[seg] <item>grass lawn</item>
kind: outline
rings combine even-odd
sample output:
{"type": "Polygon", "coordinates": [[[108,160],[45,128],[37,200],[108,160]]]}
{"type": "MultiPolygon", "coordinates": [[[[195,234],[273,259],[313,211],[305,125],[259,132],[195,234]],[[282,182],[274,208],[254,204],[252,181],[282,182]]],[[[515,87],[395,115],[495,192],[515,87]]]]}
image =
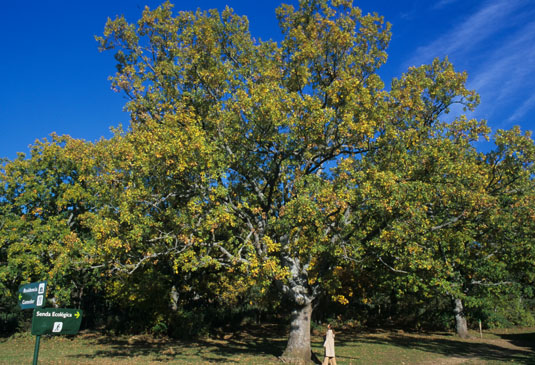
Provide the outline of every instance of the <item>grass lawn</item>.
{"type": "MultiPolygon", "coordinates": [[[[39,354],[39,364],[154,364],[158,363],[175,364],[280,364],[277,357],[283,352],[286,341],[286,335],[275,327],[269,326],[247,328],[241,332],[222,334],[214,337],[189,342],[166,339],[157,339],[147,336],[124,336],[112,337],[93,332],[83,332],[76,336],[42,336],[39,354]]],[[[482,340],[476,332],[470,340],[462,340],[451,333],[406,333],[402,331],[378,331],[372,332],[338,331],[336,338],[336,351],[338,364],[420,364],[424,365],[441,364],[535,364],[535,328],[521,328],[485,332],[482,340]]],[[[32,364],[35,336],[25,333],[8,338],[0,339],[0,364],[32,364]]],[[[322,336],[317,334],[312,337],[314,354],[322,357],[322,336]]]]}

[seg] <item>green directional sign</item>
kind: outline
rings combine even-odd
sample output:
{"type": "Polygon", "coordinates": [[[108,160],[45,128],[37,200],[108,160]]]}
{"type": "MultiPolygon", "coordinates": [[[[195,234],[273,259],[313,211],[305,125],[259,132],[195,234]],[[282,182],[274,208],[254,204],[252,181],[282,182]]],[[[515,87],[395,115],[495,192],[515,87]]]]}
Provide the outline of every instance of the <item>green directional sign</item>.
{"type": "Polygon", "coordinates": [[[82,310],[77,309],[55,308],[36,308],[33,313],[32,324],[32,334],[35,335],[53,334],[60,335],[69,335],[78,333],[82,319],[82,310]]]}
{"type": "Polygon", "coordinates": [[[39,282],[36,282],[19,286],[18,295],[18,302],[21,309],[31,309],[41,307],[45,304],[45,300],[46,290],[47,281],[43,281],[39,282]]]}

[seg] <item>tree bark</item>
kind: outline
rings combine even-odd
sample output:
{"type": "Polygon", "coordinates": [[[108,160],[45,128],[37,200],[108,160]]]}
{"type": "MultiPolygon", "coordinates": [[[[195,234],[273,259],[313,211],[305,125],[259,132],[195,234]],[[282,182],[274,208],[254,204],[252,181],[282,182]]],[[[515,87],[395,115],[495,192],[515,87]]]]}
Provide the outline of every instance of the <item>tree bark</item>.
{"type": "Polygon", "coordinates": [[[455,297],[454,302],[454,310],[453,310],[455,318],[456,324],[456,331],[459,336],[464,339],[469,338],[467,323],[464,313],[463,309],[463,305],[461,299],[455,297]]]}
{"type": "Polygon", "coordinates": [[[281,358],[283,362],[295,364],[307,364],[312,363],[311,359],[312,355],[310,343],[310,326],[312,310],[312,303],[308,303],[298,307],[292,311],[290,332],[287,346],[281,358]]]}

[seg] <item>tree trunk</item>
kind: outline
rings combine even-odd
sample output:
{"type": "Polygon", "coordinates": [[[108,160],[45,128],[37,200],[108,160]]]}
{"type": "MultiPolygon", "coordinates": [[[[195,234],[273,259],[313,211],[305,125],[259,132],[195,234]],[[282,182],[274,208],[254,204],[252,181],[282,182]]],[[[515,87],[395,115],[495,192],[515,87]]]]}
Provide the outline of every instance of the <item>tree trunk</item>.
{"type": "Polygon", "coordinates": [[[467,323],[464,313],[463,309],[463,305],[461,299],[456,298],[455,300],[454,298],[454,312],[456,324],[456,331],[459,336],[464,339],[469,338],[467,323]]]}
{"type": "Polygon", "coordinates": [[[310,343],[310,326],[312,310],[312,303],[308,303],[303,306],[301,306],[292,311],[290,332],[287,346],[281,358],[283,362],[295,364],[306,364],[313,363],[311,359],[312,355],[310,343]]]}

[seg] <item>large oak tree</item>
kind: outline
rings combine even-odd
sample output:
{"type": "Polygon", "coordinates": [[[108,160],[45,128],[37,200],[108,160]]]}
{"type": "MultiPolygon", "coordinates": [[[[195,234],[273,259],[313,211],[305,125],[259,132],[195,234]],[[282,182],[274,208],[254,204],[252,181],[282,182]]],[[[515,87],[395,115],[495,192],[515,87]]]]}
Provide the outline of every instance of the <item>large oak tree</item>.
{"type": "MultiPolygon", "coordinates": [[[[128,24],[122,16],[107,23],[104,36],[99,39],[102,49],[115,49],[118,73],[112,79],[113,87],[129,96],[127,107],[132,116],[131,133],[151,132],[166,124],[179,135],[167,143],[162,157],[168,162],[171,151],[188,156],[210,150],[210,163],[201,162],[200,171],[153,171],[155,182],[163,179],[163,185],[148,180],[145,187],[154,191],[155,213],[160,209],[174,218],[189,215],[191,226],[164,226],[157,235],[153,230],[145,243],[169,237],[181,255],[176,257],[176,266],[184,267],[186,256],[191,266],[220,265],[238,268],[248,279],[269,285],[274,279],[294,306],[290,336],[283,359],[310,359],[310,322],[313,302],[325,288],[321,283],[333,274],[333,262],[348,254],[340,243],[349,215],[348,192],[353,187],[345,174],[333,174],[329,169],[348,159],[357,160],[374,147],[378,126],[384,123],[385,94],[376,70],[386,59],[385,49],[390,38],[389,27],[376,15],[364,15],[348,1],[301,1],[298,9],[282,5],[277,13],[284,38],[281,43],[255,41],[250,35],[246,18],[237,16],[231,10],[172,14],[172,6],[167,2],[154,11],[146,9],[137,24],[128,24]],[[188,189],[188,195],[176,204],[176,184],[192,174],[206,179],[200,183],[183,185],[178,190],[188,189]],[[192,130],[197,134],[187,144],[181,142],[192,130]],[[184,213],[190,208],[193,215],[184,213]]],[[[139,257],[137,265],[152,256],[173,251],[162,247],[158,252],[139,257]]]]}

